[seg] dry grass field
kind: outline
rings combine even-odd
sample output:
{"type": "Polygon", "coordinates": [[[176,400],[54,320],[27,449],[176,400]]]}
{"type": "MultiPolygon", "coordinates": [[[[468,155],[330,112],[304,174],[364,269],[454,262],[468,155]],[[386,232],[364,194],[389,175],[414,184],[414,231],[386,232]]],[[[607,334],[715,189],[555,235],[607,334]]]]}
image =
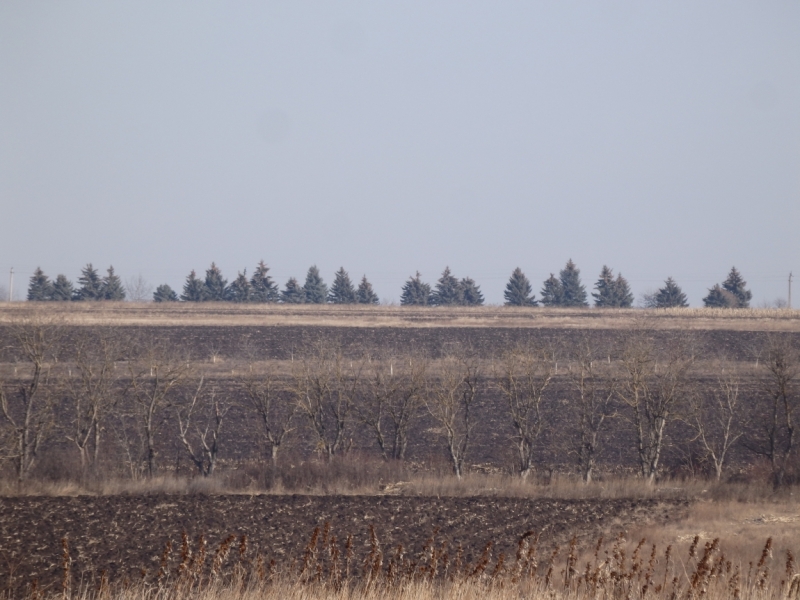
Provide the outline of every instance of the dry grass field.
{"type": "Polygon", "coordinates": [[[498,306],[449,308],[435,307],[300,305],[208,303],[48,303],[44,305],[23,302],[13,303],[0,303],[0,324],[9,324],[41,311],[64,320],[66,325],[167,326],[284,326],[415,328],[438,327],[617,329],[628,327],[637,319],[647,318],[655,328],[677,329],[800,332],[800,310],[774,309],[711,309],[699,308],[652,310],[630,309],[609,309],[523,308],[498,306]]]}

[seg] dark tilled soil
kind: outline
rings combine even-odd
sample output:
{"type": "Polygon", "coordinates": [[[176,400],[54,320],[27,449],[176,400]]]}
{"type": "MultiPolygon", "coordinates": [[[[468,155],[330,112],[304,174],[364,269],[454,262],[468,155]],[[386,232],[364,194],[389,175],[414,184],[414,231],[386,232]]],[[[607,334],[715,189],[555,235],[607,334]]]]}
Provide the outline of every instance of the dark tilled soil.
{"type": "MultiPolygon", "coordinates": [[[[542,543],[549,547],[576,535],[587,538],[623,530],[633,523],[652,522],[656,524],[683,516],[688,501],[624,500],[567,500],[491,498],[452,498],[373,496],[251,496],[151,495],[147,496],[18,497],[0,499],[0,592],[19,593],[36,580],[41,588],[57,589],[62,580],[62,539],[67,537],[74,579],[90,583],[105,569],[112,581],[125,577],[138,578],[146,568],[148,580],[156,577],[163,548],[169,539],[176,548],[169,568],[176,569],[182,532],[186,531],[195,547],[198,536],[203,535],[208,543],[209,560],[221,541],[230,535],[248,535],[248,557],[258,555],[286,566],[300,556],[315,527],[330,523],[333,533],[340,541],[353,534],[357,566],[369,550],[369,526],[373,524],[382,548],[387,554],[400,543],[412,554],[418,554],[431,534],[438,528],[437,541],[447,541],[451,547],[462,544],[466,561],[475,562],[489,540],[495,543],[494,553],[514,553],[519,536],[530,530],[541,533],[542,543]]],[[[227,562],[239,559],[236,546],[227,562]]]]}

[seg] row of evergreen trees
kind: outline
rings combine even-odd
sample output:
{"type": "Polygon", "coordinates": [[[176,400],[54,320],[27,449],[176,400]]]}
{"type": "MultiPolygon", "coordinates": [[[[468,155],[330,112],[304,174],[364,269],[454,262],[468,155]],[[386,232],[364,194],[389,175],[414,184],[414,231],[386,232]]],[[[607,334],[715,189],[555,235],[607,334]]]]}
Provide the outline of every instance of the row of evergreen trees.
{"type": "Polygon", "coordinates": [[[332,285],[329,290],[315,265],[310,267],[303,286],[293,277],[288,280],[283,290],[279,290],[278,286],[268,273],[269,269],[262,259],[257,266],[252,277],[248,279],[246,271],[238,273],[237,277],[229,284],[214,262],[206,272],[204,279],[198,278],[194,269],[187,277],[180,297],[167,285],[158,286],[153,296],[156,302],[182,301],[191,302],[216,301],[228,301],[240,303],[269,303],[280,302],[290,304],[300,304],[304,303],[317,304],[331,303],[336,304],[377,304],[379,299],[365,275],[357,287],[353,284],[348,273],[342,267],[337,271],[332,285]]]}
{"type": "Polygon", "coordinates": [[[99,300],[120,301],[124,300],[126,296],[125,289],[120,278],[115,274],[113,266],[109,266],[106,276],[101,277],[96,269],[89,263],[82,269],[77,289],[65,275],[59,274],[53,282],[38,266],[30,279],[27,298],[31,301],[95,301],[99,300]]]}
{"type": "MultiPolygon", "coordinates": [[[[544,283],[541,292],[541,300],[535,300],[530,282],[519,267],[513,271],[504,293],[505,304],[511,306],[536,306],[540,303],[546,306],[563,307],[585,307],[589,305],[587,292],[580,278],[580,271],[572,260],[570,259],[557,277],[552,273],[544,283]]],[[[612,270],[608,266],[603,266],[600,276],[595,285],[596,292],[592,293],[595,306],[602,307],[626,308],[632,306],[634,298],[627,280],[620,274],[615,277],[612,270]]],[[[682,305],[686,306],[684,295],[682,305]]]]}
{"type": "MultiPolygon", "coordinates": [[[[282,291],[269,274],[269,269],[262,259],[249,279],[245,268],[230,284],[214,262],[201,279],[193,269],[187,277],[180,295],[167,284],[158,286],[153,296],[155,302],[186,302],[227,301],[240,303],[335,304],[377,304],[379,299],[365,275],[356,287],[345,269],[339,268],[329,289],[316,266],[309,267],[303,286],[295,277],[290,278],[282,291]]],[[[61,273],[53,282],[38,267],[30,280],[27,300],[43,301],[124,300],[126,295],[124,286],[111,265],[102,278],[90,263],[82,269],[77,288],[61,273]]],[[[513,271],[504,291],[505,305],[513,306],[589,307],[587,291],[580,278],[580,271],[570,259],[557,277],[552,273],[544,283],[538,300],[534,297],[532,285],[519,267],[513,271]]],[[[447,266],[434,286],[423,282],[419,271],[403,285],[401,297],[401,305],[432,306],[479,306],[484,304],[484,296],[475,281],[468,277],[458,280],[447,266]]],[[[627,281],[620,273],[615,277],[611,268],[603,266],[592,295],[595,307],[626,308],[632,306],[634,298],[627,281]]],[[[733,267],[725,281],[712,287],[703,301],[706,307],[748,308],[752,295],[740,273],[733,267]]],[[[649,308],[687,307],[687,297],[671,276],[656,292],[644,295],[644,305],[649,308]]]]}

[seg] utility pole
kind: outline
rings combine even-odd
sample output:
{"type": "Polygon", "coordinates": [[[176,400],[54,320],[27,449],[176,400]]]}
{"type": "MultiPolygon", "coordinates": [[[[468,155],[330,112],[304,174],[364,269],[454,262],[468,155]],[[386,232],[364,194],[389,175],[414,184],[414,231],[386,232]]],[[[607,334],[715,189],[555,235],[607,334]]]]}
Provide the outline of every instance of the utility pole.
{"type": "Polygon", "coordinates": [[[792,292],[791,294],[792,286],[792,280],[793,276],[791,271],[788,280],[788,309],[790,309],[791,311],[792,305],[792,292]]]}
{"type": "Polygon", "coordinates": [[[13,297],[13,278],[14,270],[11,266],[9,278],[9,282],[8,301],[11,302],[13,297]]]}

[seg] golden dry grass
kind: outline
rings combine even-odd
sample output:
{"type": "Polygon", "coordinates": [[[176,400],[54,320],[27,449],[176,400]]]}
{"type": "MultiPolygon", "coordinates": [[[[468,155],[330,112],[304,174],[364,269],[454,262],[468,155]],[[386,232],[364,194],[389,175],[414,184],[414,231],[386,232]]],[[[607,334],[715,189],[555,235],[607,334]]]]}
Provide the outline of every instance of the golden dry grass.
{"type": "Polygon", "coordinates": [[[615,329],[629,327],[635,321],[646,317],[652,327],[672,329],[709,329],[755,331],[800,331],[800,310],[774,309],[706,309],[697,308],[656,310],[630,309],[585,309],[523,308],[498,306],[450,308],[437,307],[299,305],[239,305],[227,303],[87,303],[53,303],[41,304],[24,302],[0,303],[0,324],[12,323],[41,312],[61,318],[69,325],[230,326],[294,325],[328,327],[401,327],[406,328],[447,327],[541,328],[615,329]]]}

